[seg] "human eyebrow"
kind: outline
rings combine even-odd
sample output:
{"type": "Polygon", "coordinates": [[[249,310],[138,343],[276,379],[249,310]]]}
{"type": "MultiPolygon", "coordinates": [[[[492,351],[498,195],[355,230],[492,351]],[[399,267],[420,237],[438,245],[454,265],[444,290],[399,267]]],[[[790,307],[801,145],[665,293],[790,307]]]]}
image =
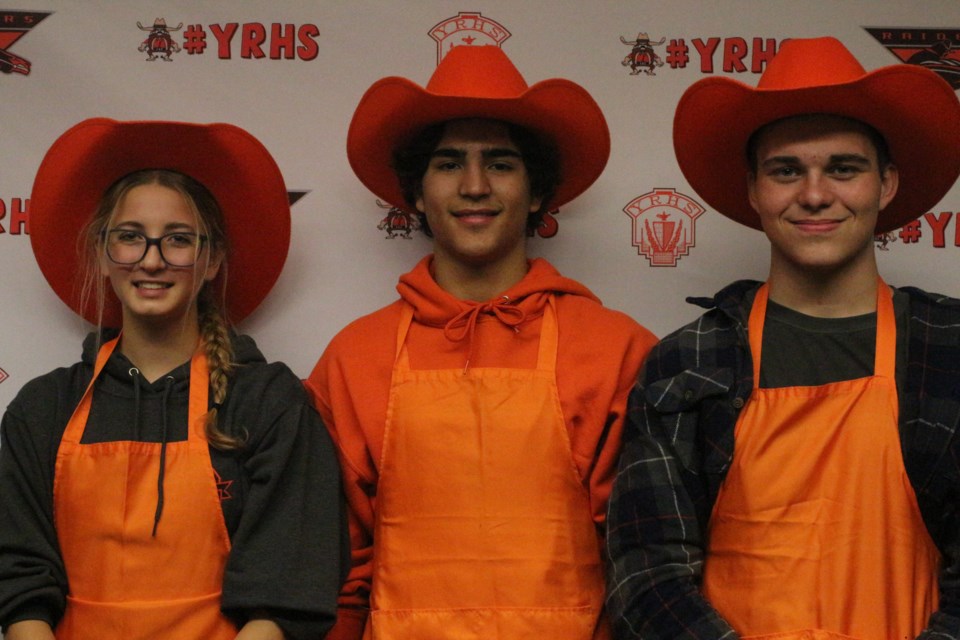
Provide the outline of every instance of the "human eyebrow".
{"type": "Polygon", "coordinates": [[[173,222],[167,223],[164,227],[164,232],[182,231],[193,232],[194,230],[194,226],[188,223],[180,222],[173,222]]]}
{"type": "Polygon", "coordinates": [[[483,158],[487,160],[502,158],[513,158],[522,159],[522,154],[517,150],[510,148],[502,148],[498,147],[496,148],[486,149],[482,151],[483,158]]]}
{"type": "Polygon", "coordinates": [[[764,159],[759,165],[759,167],[764,168],[786,165],[799,165],[800,163],[799,157],[795,156],[774,156],[764,159]]]}
{"type": "Polygon", "coordinates": [[[452,148],[436,148],[431,154],[431,158],[462,159],[466,157],[466,153],[464,150],[452,148]]]}
{"type": "Polygon", "coordinates": [[[830,164],[851,164],[864,167],[868,167],[872,164],[870,159],[860,154],[852,153],[847,154],[835,154],[830,156],[830,164]]]}

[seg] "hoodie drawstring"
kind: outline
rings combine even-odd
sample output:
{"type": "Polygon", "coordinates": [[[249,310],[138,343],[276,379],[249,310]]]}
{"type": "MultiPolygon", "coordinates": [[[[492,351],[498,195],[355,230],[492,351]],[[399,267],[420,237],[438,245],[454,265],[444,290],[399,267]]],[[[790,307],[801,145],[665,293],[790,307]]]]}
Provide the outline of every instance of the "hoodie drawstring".
{"type": "Polygon", "coordinates": [[[167,445],[168,427],[167,408],[170,392],[175,379],[171,376],[165,377],[165,384],[163,392],[161,412],[162,420],[161,443],[158,477],[158,497],[153,526],[152,537],[156,537],[157,528],[161,517],[164,504],[164,486],[165,464],[167,445]]]}
{"type": "Polygon", "coordinates": [[[134,440],[140,440],[140,384],[139,379],[140,371],[135,367],[131,367],[127,373],[133,378],[134,394],[134,440]]]}
{"type": "Polygon", "coordinates": [[[502,296],[494,300],[480,304],[473,305],[450,319],[444,328],[444,335],[449,341],[458,342],[466,338],[468,342],[468,354],[463,373],[467,372],[474,350],[474,334],[479,315],[483,313],[493,315],[503,324],[519,331],[518,327],[526,318],[526,312],[514,305],[508,296],[502,296]]]}

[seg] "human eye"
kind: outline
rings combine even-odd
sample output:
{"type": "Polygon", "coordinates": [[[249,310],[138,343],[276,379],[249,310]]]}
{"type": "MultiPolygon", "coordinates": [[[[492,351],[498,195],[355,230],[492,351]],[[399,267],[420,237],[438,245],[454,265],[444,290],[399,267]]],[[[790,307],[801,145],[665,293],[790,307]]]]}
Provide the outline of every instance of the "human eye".
{"type": "Polygon", "coordinates": [[[190,248],[195,246],[197,237],[195,233],[179,232],[170,233],[163,236],[163,241],[166,246],[173,248],[190,248]]]}
{"type": "Polygon", "coordinates": [[[768,176],[776,180],[781,180],[786,181],[797,177],[800,175],[800,171],[797,166],[789,164],[778,164],[770,167],[767,172],[768,176]]]}
{"type": "Polygon", "coordinates": [[[111,240],[115,243],[130,245],[139,244],[145,242],[145,237],[139,232],[128,229],[115,229],[110,232],[111,240]]]}
{"type": "Polygon", "coordinates": [[[828,172],[832,175],[841,179],[848,179],[854,177],[860,173],[862,168],[854,164],[844,163],[836,163],[838,164],[832,165],[828,168],[828,172]]]}
{"type": "Polygon", "coordinates": [[[431,168],[436,171],[445,172],[449,172],[457,170],[460,166],[459,163],[452,159],[448,158],[436,158],[431,164],[431,168]]]}
{"type": "Polygon", "coordinates": [[[499,159],[495,161],[490,163],[489,168],[494,171],[503,173],[504,172],[509,172],[515,170],[517,166],[516,162],[503,159],[499,159]]]}

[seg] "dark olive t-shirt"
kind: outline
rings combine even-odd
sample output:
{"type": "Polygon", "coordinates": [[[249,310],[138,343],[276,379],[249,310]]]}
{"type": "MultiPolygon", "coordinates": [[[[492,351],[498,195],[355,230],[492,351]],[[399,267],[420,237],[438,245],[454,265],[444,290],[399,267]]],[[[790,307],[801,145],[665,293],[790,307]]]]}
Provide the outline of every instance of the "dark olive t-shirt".
{"type": "MultiPolygon", "coordinates": [[[[819,318],[800,313],[768,300],[762,347],[760,388],[769,388],[797,386],[817,386],[839,381],[867,377],[873,374],[876,336],[876,313],[840,318],[819,318]]],[[[897,328],[897,381],[900,388],[905,374],[909,302],[907,294],[894,290],[894,306],[897,328]]]]}

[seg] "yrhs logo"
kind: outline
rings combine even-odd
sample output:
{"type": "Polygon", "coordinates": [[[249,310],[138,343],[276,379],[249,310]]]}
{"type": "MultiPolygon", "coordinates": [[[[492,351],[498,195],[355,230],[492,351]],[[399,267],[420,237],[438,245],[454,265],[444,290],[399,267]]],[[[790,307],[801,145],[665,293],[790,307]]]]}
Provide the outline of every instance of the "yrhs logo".
{"type": "Polygon", "coordinates": [[[483,16],[478,12],[460,12],[457,16],[445,19],[435,25],[430,29],[429,34],[437,43],[437,64],[454,46],[468,45],[472,46],[485,45],[501,46],[503,42],[512,35],[502,24],[483,16]]]}
{"type": "Polygon", "coordinates": [[[639,196],[626,205],[623,210],[632,220],[632,243],[637,249],[639,254],[647,258],[651,266],[658,267],[662,266],[675,267],[680,258],[688,254],[691,248],[695,246],[695,221],[705,211],[704,207],[689,197],[669,188],[659,188],[639,196]]]}

